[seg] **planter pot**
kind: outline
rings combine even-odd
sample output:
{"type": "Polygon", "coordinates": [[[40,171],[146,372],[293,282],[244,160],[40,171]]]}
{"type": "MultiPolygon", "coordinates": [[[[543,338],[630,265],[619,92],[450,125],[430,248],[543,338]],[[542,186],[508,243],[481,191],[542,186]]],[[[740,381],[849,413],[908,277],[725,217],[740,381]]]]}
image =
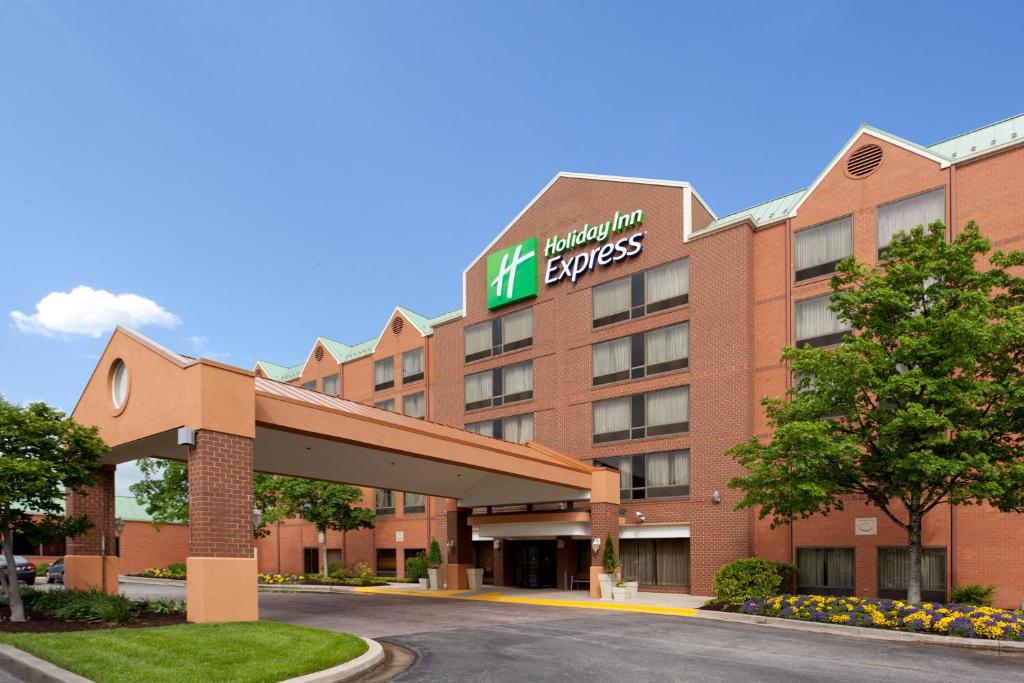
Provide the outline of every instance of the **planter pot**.
{"type": "Polygon", "coordinates": [[[614,586],[612,589],[613,599],[616,601],[627,601],[629,597],[628,589],[626,587],[614,586]]]}
{"type": "Polygon", "coordinates": [[[440,590],[441,588],[439,577],[440,570],[437,568],[429,568],[428,573],[429,581],[431,590],[440,590]]]}
{"type": "Polygon", "coordinates": [[[606,600],[612,599],[612,591],[614,584],[614,576],[610,574],[602,573],[599,576],[599,582],[601,595],[601,599],[606,600]]]}
{"type": "Polygon", "coordinates": [[[420,578],[418,581],[421,588],[425,590],[429,588],[429,579],[427,578],[420,578]]]}
{"type": "Polygon", "coordinates": [[[637,599],[639,583],[636,581],[625,581],[625,586],[629,599],[633,600],[637,599]]]}
{"type": "Polygon", "coordinates": [[[470,569],[466,569],[468,588],[470,590],[479,590],[482,586],[484,569],[480,568],[474,568],[470,569]]]}

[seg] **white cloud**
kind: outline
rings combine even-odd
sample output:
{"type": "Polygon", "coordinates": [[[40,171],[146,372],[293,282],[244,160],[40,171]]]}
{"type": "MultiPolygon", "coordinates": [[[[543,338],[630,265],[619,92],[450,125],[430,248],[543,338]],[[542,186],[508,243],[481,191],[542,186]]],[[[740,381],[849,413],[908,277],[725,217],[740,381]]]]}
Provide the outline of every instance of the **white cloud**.
{"type": "Polygon", "coordinates": [[[150,325],[169,328],[180,324],[180,318],[162,307],[152,300],[132,293],[116,294],[103,290],[95,290],[87,286],[79,286],[68,292],[51,292],[35,305],[36,313],[28,314],[18,311],[11,311],[10,315],[17,328],[25,333],[49,336],[56,334],[81,335],[98,337],[113,330],[115,326],[140,327],[150,325]]]}
{"type": "Polygon", "coordinates": [[[198,350],[206,348],[209,342],[209,338],[205,336],[197,335],[188,337],[187,340],[198,350]]]}

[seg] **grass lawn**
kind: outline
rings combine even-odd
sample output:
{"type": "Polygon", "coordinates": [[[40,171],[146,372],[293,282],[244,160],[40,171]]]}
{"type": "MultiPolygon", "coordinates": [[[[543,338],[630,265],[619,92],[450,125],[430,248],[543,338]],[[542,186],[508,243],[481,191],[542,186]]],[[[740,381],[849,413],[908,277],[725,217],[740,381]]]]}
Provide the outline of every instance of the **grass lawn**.
{"type": "Polygon", "coordinates": [[[272,622],[247,622],[218,624],[191,624],[152,628],[118,629],[55,633],[16,633],[0,635],[0,642],[10,644],[100,683],[147,683],[199,681],[271,683],[325,669],[355,658],[366,651],[366,643],[352,635],[272,622]]]}

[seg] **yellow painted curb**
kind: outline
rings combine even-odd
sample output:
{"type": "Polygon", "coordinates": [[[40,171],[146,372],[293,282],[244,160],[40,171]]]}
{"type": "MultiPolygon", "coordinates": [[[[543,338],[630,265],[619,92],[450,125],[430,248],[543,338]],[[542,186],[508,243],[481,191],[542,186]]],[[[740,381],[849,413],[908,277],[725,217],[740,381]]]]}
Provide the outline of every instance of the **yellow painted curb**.
{"type": "Polygon", "coordinates": [[[605,602],[592,602],[506,596],[499,592],[471,595],[467,595],[468,591],[452,590],[430,591],[418,591],[369,587],[355,588],[355,592],[374,594],[393,594],[423,597],[433,597],[471,601],[495,602],[505,604],[518,604],[585,609],[592,609],[674,616],[684,616],[691,617],[697,615],[697,610],[693,608],[678,608],[647,605],[605,602]]]}

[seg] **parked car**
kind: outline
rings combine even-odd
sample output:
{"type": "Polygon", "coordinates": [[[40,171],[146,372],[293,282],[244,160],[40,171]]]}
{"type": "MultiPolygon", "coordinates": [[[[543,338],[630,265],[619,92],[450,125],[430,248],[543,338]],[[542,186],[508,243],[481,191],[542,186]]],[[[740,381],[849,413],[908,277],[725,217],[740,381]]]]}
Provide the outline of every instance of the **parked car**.
{"type": "MultiPolygon", "coordinates": [[[[28,585],[34,585],[36,577],[36,568],[34,564],[28,561],[23,556],[15,556],[15,564],[18,580],[22,581],[28,585]]],[[[0,555],[0,571],[7,572],[7,561],[5,556],[0,555]]]]}
{"type": "Polygon", "coordinates": [[[62,584],[64,583],[64,558],[62,557],[51,563],[47,569],[46,576],[47,583],[53,583],[58,582],[62,584]]]}

